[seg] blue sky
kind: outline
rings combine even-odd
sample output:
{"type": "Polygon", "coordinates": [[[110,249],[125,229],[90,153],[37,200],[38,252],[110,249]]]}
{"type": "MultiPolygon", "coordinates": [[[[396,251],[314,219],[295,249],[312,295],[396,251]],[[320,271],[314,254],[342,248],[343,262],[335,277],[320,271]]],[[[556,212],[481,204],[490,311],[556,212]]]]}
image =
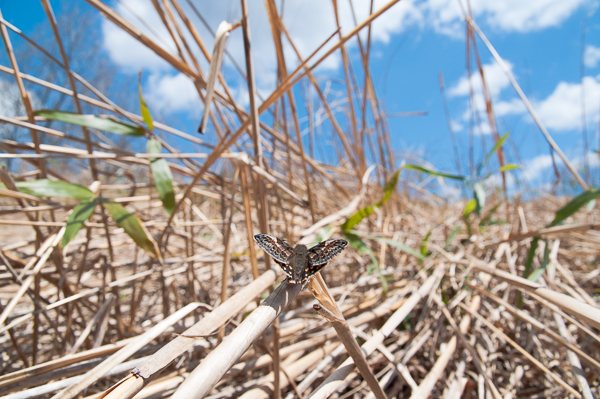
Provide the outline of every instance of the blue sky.
{"type": "MultiPolygon", "coordinates": [[[[418,161],[443,170],[456,172],[457,165],[448,124],[452,126],[459,149],[460,172],[468,173],[468,144],[474,142],[476,163],[481,158],[483,149],[492,145],[487,125],[473,126],[478,111],[480,120],[487,120],[482,110],[479,76],[467,77],[464,26],[457,1],[443,0],[405,1],[399,3],[374,23],[371,67],[378,96],[386,112],[397,160],[418,161]],[[439,83],[440,73],[444,78],[450,121],[446,118],[439,83]],[[473,105],[469,106],[469,87],[474,89],[473,105]],[[426,113],[420,116],[402,116],[414,111],[426,113]]],[[[597,1],[573,0],[496,1],[492,0],[472,0],[473,17],[488,36],[533,104],[541,119],[563,150],[576,165],[583,167],[584,154],[581,111],[585,109],[589,147],[588,162],[593,166],[592,181],[598,184],[598,156],[594,153],[600,146],[600,13],[597,1]]],[[[187,78],[170,67],[103,18],[94,9],[88,21],[91,40],[101,41],[105,57],[119,68],[120,79],[135,83],[137,72],[144,71],[144,91],[153,112],[166,122],[193,133],[202,112],[196,92],[187,78]]],[[[494,103],[500,133],[511,132],[506,148],[508,161],[520,164],[522,169],[515,173],[516,180],[538,187],[549,182],[552,176],[552,165],[548,147],[502,72],[482,43],[478,41],[478,48],[494,103]]],[[[283,13],[285,23],[303,54],[308,54],[334,30],[330,1],[286,0],[283,13]]],[[[266,95],[273,89],[276,65],[263,1],[249,1],[254,60],[256,65],[258,89],[266,95]]],[[[147,0],[108,1],[118,12],[168,49],[173,46],[147,0]],[[148,26],[139,23],[138,17],[146,21],[148,26]]],[[[0,0],[3,17],[27,33],[46,22],[38,0],[0,0]]],[[[204,1],[194,1],[214,30],[223,19],[233,23],[239,19],[238,1],[204,1]]],[[[338,82],[342,79],[340,56],[334,56],[317,70],[321,82],[330,81],[330,98],[344,94],[338,82]]],[[[223,71],[239,102],[247,105],[245,87],[227,62],[223,71]]],[[[243,66],[243,49],[239,30],[231,35],[227,49],[243,66]]],[[[343,31],[348,31],[354,24],[346,1],[339,0],[343,31]]],[[[358,21],[367,16],[369,1],[354,0],[358,21]]],[[[347,46],[354,62],[359,63],[356,41],[351,41],[347,46]]],[[[212,46],[212,38],[202,27],[200,31],[208,45],[212,46]]],[[[384,1],[375,1],[375,9],[380,8],[384,1]]],[[[289,61],[288,69],[293,70],[294,62],[289,61]]],[[[448,195],[455,193],[456,189],[448,188],[448,195]]]]}

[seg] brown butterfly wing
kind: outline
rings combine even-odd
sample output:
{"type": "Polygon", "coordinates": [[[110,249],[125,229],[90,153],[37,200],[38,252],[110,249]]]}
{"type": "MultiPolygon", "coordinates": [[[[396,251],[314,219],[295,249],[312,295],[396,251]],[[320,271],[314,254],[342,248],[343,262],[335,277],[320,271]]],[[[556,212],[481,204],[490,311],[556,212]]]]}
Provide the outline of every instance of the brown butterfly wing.
{"type": "Polygon", "coordinates": [[[348,242],[342,239],[331,239],[320,243],[308,250],[308,256],[311,270],[318,267],[312,274],[316,273],[319,269],[327,264],[331,259],[342,251],[347,246],[348,242]]]}
{"type": "Polygon", "coordinates": [[[293,248],[284,240],[276,237],[265,234],[258,234],[254,236],[254,237],[258,245],[274,259],[280,266],[285,267],[281,264],[287,264],[289,258],[293,252],[293,248]]]}

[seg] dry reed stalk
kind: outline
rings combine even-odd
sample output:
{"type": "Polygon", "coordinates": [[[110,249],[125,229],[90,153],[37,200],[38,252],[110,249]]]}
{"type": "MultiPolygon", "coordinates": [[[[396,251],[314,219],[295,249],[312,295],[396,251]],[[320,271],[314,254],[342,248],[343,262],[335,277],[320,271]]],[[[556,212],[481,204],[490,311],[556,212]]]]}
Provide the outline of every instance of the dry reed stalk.
{"type": "MultiPolygon", "coordinates": [[[[115,296],[111,293],[109,293],[106,298],[105,301],[96,313],[91,321],[87,323],[87,326],[79,336],[73,346],[68,350],[68,354],[76,353],[92,331],[92,328],[97,327],[95,336],[100,332],[105,329],[108,313],[113,303],[115,296]]],[[[94,339],[95,344],[93,347],[99,346],[98,341],[102,342],[102,339],[94,339]]]]}
{"type": "Polygon", "coordinates": [[[189,76],[194,80],[197,76],[192,69],[183,61],[175,57],[168,52],[130,24],[126,20],[120,16],[109,7],[98,0],[87,0],[89,4],[96,8],[108,19],[116,25],[127,32],[131,36],[137,39],[160,57],[185,74],[189,76]]]}
{"type": "Polygon", "coordinates": [[[600,328],[600,308],[577,300],[572,297],[547,288],[542,285],[500,270],[494,269],[481,265],[475,265],[474,269],[488,274],[504,281],[527,293],[534,294],[559,307],[570,315],[578,317],[586,321],[596,328],[600,328]]]}
{"type": "MultiPolygon", "coordinates": [[[[56,391],[80,382],[83,376],[78,375],[73,377],[65,378],[61,380],[46,383],[36,387],[27,389],[0,397],[3,399],[27,399],[38,398],[43,395],[49,395],[56,391]]],[[[126,372],[134,367],[138,366],[146,360],[146,358],[137,358],[121,364],[109,371],[108,375],[117,375],[126,372]]]]}
{"type": "Polygon", "coordinates": [[[328,290],[326,285],[319,272],[311,279],[310,288],[315,298],[319,301],[321,305],[316,304],[312,306],[321,316],[328,320],[337,333],[339,339],[342,343],[353,360],[361,375],[367,383],[378,399],[385,399],[387,398],[377,380],[352,332],[348,323],[328,290]]]}
{"type": "MultiPolygon", "coordinates": [[[[583,398],[586,399],[592,399],[593,395],[588,381],[583,371],[583,368],[580,361],[575,352],[570,350],[566,353],[572,368],[572,372],[576,380],[583,398]]],[[[568,330],[561,316],[555,312],[554,317],[560,333],[566,341],[574,341],[568,330]]]]}
{"type": "Polygon", "coordinates": [[[487,290],[483,290],[475,286],[469,286],[482,295],[486,296],[505,308],[508,312],[531,325],[564,346],[570,351],[574,352],[579,356],[589,365],[600,371],[600,362],[587,354],[560,335],[556,333],[547,326],[536,319],[528,313],[513,306],[496,295],[495,295],[487,290]]]}
{"type": "Polygon", "coordinates": [[[227,39],[232,28],[232,25],[225,21],[222,21],[217,29],[209,73],[207,80],[206,87],[206,93],[204,99],[204,111],[198,130],[201,133],[205,132],[209,117],[211,104],[215,93],[215,85],[218,79],[220,72],[221,64],[227,39]]]}
{"type": "Polygon", "coordinates": [[[256,102],[255,78],[254,73],[253,62],[250,49],[251,43],[247,8],[245,0],[240,1],[242,15],[241,18],[244,46],[244,51],[246,71],[246,79],[247,83],[250,109],[251,133],[254,150],[254,157],[256,165],[263,167],[263,160],[261,139],[259,127],[259,115],[256,102]]]}
{"type": "Polygon", "coordinates": [[[290,284],[284,280],[259,307],[255,310],[232,332],[226,337],[221,344],[214,349],[186,379],[177,390],[173,396],[174,399],[183,398],[202,398],[210,391],[223,375],[272,322],[279,314],[298,294],[301,288],[299,284],[290,284]]]}

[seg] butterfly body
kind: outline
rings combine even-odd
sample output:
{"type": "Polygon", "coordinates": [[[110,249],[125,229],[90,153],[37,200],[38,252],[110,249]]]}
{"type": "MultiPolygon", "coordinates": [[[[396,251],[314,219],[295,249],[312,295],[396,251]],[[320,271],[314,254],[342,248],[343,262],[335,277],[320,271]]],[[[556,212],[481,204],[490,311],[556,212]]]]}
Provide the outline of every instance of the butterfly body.
{"type": "Polygon", "coordinates": [[[292,275],[290,278],[290,282],[298,283],[302,281],[302,277],[303,271],[306,272],[308,271],[309,262],[308,253],[308,248],[304,245],[300,244],[295,246],[293,252],[288,259],[288,263],[291,268],[292,275]]]}
{"type": "Polygon", "coordinates": [[[325,266],[333,257],[341,252],[347,244],[347,241],[338,239],[328,240],[320,243],[309,249],[304,244],[299,244],[294,247],[290,246],[286,241],[276,237],[265,234],[257,234],[254,237],[260,247],[267,252],[282,269],[287,276],[290,283],[297,284],[304,284],[311,277],[325,266]]]}

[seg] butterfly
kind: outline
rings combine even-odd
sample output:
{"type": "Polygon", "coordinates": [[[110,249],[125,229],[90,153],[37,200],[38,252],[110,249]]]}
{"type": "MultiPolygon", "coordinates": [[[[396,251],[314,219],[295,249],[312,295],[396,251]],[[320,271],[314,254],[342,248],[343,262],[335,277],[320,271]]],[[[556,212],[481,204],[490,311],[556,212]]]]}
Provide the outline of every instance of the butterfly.
{"type": "Polygon", "coordinates": [[[254,237],[258,245],[274,259],[288,277],[290,283],[297,284],[304,284],[311,277],[325,266],[331,259],[342,251],[347,246],[348,242],[342,239],[332,239],[324,241],[308,249],[305,245],[299,244],[293,247],[284,240],[276,237],[265,234],[257,234],[254,237]]]}

